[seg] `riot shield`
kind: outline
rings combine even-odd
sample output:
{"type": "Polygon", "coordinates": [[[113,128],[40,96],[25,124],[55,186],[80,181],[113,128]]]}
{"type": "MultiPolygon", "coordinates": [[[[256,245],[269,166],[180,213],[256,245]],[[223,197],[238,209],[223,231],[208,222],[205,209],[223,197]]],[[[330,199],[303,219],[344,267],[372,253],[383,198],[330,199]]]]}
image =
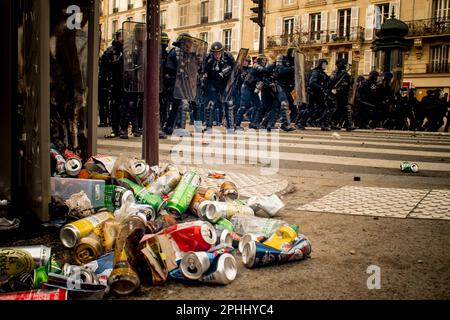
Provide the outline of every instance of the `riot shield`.
{"type": "Polygon", "coordinates": [[[144,92],[145,82],[145,69],[146,47],[146,25],[147,24],[129,21],[123,22],[123,38],[124,44],[123,48],[124,62],[124,88],[125,92],[131,92],[140,93],[144,92]]]}
{"type": "Polygon", "coordinates": [[[190,102],[196,101],[197,93],[198,78],[199,68],[207,53],[207,42],[197,38],[185,36],[180,42],[180,47],[175,48],[177,56],[178,65],[174,91],[173,94],[175,99],[186,100],[190,102]]]}
{"type": "Polygon", "coordinates": [[[349,94],[349,104],[353,106],[355,105],[357,91],[359,86],[358,82],[357,84],[358,70],[359,62],[355,60],[353,60],[351,66],[351,77],[352,85],[349,94]]]}
{"type": "Polygon", "coordinates": [[[295,95],[296,99],[295,100],[295,104],[299,106],[307,103],[307,83],[309,72],[311,70],[307,70],[308,65],[306,62],[306,58],[304,54],[300,52],[296,51],[295,56],[295,95]]]}
{"type": "Polygon", "coordinates": [[[236,62],[229,79],[225,90],[224,97],[224,101],[227,102],[232,101],[232,99],[233,91],[236,80],[236,76],[238,76],[239,72],[242,67],[245,60],[248,55],[249,49],[245,48],[241,48],[237,57],[236,62]]]}

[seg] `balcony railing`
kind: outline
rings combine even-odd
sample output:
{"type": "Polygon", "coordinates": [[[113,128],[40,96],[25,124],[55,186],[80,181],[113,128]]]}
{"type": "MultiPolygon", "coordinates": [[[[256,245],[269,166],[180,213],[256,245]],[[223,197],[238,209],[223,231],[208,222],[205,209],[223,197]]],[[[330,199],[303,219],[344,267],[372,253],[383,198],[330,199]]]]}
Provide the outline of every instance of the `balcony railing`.
{"type": "Polygon", "coordinates": [[[407,21],[405,22],[409,28],[408,37],[420,36],[437,35],[441,35],[450,34],[450,18],[433,18],[431,19],[427,19],[407,21]]]}
{"type": "Polygon", "coordinates": [[[336,30],[329,30],[305,32],[300,32],[278,36],[269,36],[267,39],[267,44],[268,48],[282,46],[312,46],[326,44],[336,44],[360,42],[364,41],[364,28],[360,27],[353,27],[345,33],[341,33],[336,30]]]}
{"type": "Polygon", "coordinates": [[[232,19],[232,12],[225,12],[224,15],[224,20],[228,20],[232,19]]]}
{"type": "Polygon", "coordinates": [[[427,74],[428,73],[449,73],[450,71],[450,63],[444,62],[446,63],[431,63],[426,65],[427,74]]]}
{"type": "Polygon", "coordinates": [[[120,8],[116,7],[114,8],[113,9],[113,13],[116,13],[120,10],[118,9],[120,8]]]}
{"type": "Polygon", "coordinates": [[[201,20],[202,25],[204,23],[208,23],[208,16],[203,16],[202,15],[201,20]]]}

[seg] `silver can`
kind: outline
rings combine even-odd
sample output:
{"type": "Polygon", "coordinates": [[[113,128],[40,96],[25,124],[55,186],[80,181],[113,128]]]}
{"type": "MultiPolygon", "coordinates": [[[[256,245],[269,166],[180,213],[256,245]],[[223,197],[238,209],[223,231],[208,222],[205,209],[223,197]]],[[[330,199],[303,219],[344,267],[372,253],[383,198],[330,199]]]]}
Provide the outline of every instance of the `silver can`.
{"type": "Polygon", "coordinates": [[[132,168],[134,173],[141,181],[144,185],[149,184],[153,181],[154,181],[156,176],[150,167],[145,161],[146,160],[138,160],[133,163],[133,167],[132,168]]]}
{"type": "Polygon", "coordinates": [[[51,248],[41,245],[37,245],[35,246],[7,247],[0,248],[0,276],[12,276],[33,271],[36,267],[47,265],[51,258],[51,248]]]}
{"type": "Polygon", "coordinates": [[[70,158],[66,160],[66,164],[65,167],[67,174],[73,177],[76,177],[81,172],[82,168],[82,164],[80,160],[76,158],[70,158]]]}
{"type": "Polygon", "coordinates": [[[207,220],[214,223],[223,218],[230,219],[234,216],[237,215],[250,216],[254,216],[254,212],[252,208],[242,204],[234,202],[226,202],[210,201],[205,209],[205,216],[207,220]]]}
{"type": "Polygon", "coordinates": [[[66,263],[63,267],[63,274],[67,277],[75,282],[74,285],[78,284],[77,283],[77,281],[80,285],[81,283],[88,284],[99,284],[99,280],[96,274],[92,271],[88,269],[79,266],[71,265],[70,265],[66,263]]]}
{"type": "Polygon", "coordinates": [[[196,280],[200,279],[203,274],[208,270],[211,264],[210,258],[213,258],[213,254],[205,252],[189,252],[184,255],[181,261],[180,265],[180,269],[182,273],[187,279],[196,280]]]}
{"type": "Polygon", "coordinates": [[[201,277],[201,281],[207,283],[212,283],[217,284],[226,285],[232,282],[236,278],[237,272],[237,264],[235,259],[232,255],[228,253],[224,253],[219,257],[216,268],[210,271],[206,274],[201,277]]]}
{"type": "Polygon", "coordinates": [[[260,242],[264,241],[267,238],[263,237],[265,236],[248,233],[244,235],[243,235],[240,240],[238,245],[238,249],[242,254],[245,245],[249,242],[253,241],[260,242]]]}
{"type": "Polygon", "coordinates": [[[216,245],[223,244],[227,246],[232,247],[233,240],[229,230],[225,229],[216,229],[217,234],[217,238],[216,245]]]}

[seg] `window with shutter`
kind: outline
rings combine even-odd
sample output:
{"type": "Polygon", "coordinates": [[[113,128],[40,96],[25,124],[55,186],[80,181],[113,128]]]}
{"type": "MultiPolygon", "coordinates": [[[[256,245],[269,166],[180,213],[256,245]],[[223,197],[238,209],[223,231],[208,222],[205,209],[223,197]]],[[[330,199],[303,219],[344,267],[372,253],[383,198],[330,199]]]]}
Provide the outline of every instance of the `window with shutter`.
{"type": "Polygon", "coordinates": [[[372,40],[373,38],[374,18],[375,5],[369,5],[366,9],[366,15],[365,32],[364,36],[365,40],[372,40]]]}
{"type": "Polygon", "coordinates": [[[364,74],[369,74],[372,69],[372,64],[373,54],[371,50],[365,50],[364,53],[364,74]]]}

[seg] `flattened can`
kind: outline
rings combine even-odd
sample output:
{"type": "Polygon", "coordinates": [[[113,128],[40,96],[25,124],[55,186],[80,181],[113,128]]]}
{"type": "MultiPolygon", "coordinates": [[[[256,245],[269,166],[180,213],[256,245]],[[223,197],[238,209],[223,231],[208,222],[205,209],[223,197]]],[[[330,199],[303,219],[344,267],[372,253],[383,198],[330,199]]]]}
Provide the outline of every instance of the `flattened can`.
{"type": "Polygon", "coordinates": [[[37,267],[47,265],[51,258],[51,248],[41,245],[36,246],[10,247],[0,248],[0,276],[8,276],[6,277],[17,275],[23,273],[32,272],[37,267]]]}
{"type": "Polygon", "coordinates": [[[61,228],[60,233],[60,239],[63,245],[67,248],[74,248],[81,238],[88,236],[92,231],[98,236],[102,235],[101,234],[101,226],[104,222],[109,220],[114,219],[114,215],[110,212],[101,212],[83,219],[67,224],[61,228]]]}
{"type": "Polygon", "coordinates": [[[234,256],[229,253],[225,253],[221,255],[216,259],[210,269],[201,278],[201,282],[218,284],[225,285],[229,284],[236,278],[237,274],[237,264],[234,256]]]}
{"type": "Polygon", "coordinates": [[[197,251],[208,251],[215,245],[217,237],[216,232],[214,228],[209,222],[205,221],[192,221],[194,222],[189,222],[178,224],[162,230],[159,234],[170,234],[177,244],[179,248],[182,252],[197,251]]]}
{"type": "Polygon", "coordinates": [[[82,169],[82,159],[77,155],[73,152],[67,149],[66,149],[64,153],[64,157],[66,162],[65,166],[67,174],[73,177],[77,177],[80,172],[82,169]]]}
{"type": "Polygon", "coordinates": [[[406,162],[401,162],[400,167],[401,171],[404,172],[412,173],[416,173],[420,170],[419,169],[418,165],[415,163],[408,162],[404,161],[406,162]]]}
{"type": "Polygon", "coordinates": [[[229,181],[224,181],[226,182],[223,182],[220,188],[220,199],[222,199],[226,201],[233,201],[239,198],[237,187],[233,182],[229,181]]]}
{"type": "Polygon", "coordinates": [[[167,204],[167,211],[174,215],[180,215],[186,212],[197,190],[201,183],[201,178],[199,174],[194,171],[190,171],[185,173],[182,179],[171,196],[167,204]]]}
{"type": "Polygon", "coordinates": [[[262,266],[271,265],[292,261],[305,259],[310,256],[312,250],[310,242],[306,237],[299,235],[298,240],[294,244],[290,251],[286,253],[254,241],[247,242],[244,246],[242,252],[242,257],[244,265],[249,268],[262,267],[262,266]]]}

